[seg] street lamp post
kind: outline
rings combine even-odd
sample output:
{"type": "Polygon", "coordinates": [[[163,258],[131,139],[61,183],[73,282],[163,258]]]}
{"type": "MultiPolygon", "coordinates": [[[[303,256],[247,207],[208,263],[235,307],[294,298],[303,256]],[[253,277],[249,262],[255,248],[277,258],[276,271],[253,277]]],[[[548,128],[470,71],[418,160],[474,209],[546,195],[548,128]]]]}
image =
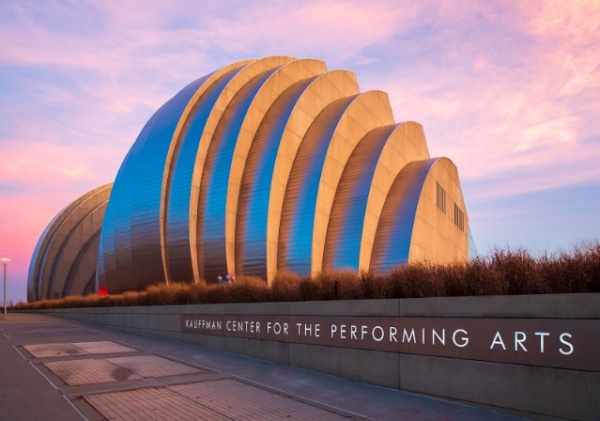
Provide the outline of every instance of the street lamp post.
{"type": "Polygon", "coordinates": [[[4,292],[3,296],[4,306],[4,319],[8,318],[7,317],[7,306],[6,295],[7,275],[7,264],[12,260],[9,258],[0,258],[0,260],[3,264],[4,272],[4,292]]]}

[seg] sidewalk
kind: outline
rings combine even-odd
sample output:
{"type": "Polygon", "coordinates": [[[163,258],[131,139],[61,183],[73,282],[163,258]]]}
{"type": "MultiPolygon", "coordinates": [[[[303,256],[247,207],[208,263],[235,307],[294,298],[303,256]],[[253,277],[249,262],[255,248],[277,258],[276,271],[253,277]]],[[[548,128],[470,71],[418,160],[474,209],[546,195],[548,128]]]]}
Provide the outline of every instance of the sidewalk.
{"type": "Polygon", "coordinates": [[[370,420],[450,421],[513,420],[517,418],[438,399],[337,378],[304,370],[186,344],[126,333],[98,326],[45,316],[9,313],[7,321],[0,317],[0,420],[159,420],[339,420],[343,419],[370,420]]]}

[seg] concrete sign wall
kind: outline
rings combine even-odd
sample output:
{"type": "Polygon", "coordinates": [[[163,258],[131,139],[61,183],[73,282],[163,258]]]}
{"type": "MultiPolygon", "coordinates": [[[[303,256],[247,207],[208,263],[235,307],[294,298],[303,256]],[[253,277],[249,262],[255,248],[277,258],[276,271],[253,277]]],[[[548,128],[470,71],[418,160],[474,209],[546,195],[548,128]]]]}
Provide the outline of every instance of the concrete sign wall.
{"type": "Polygon", "coordinates": [[[434,298],[418,299],[236,304],[65,309],[40,311],[65,317],[110,326],[132,332],[162,337],[242,354],[365,382],[477,404],[533,419],[554,420],[559,419],[600,420],[600,294],[567,294],[560,295],[434,298]]]}
{"type": "Polygon", "coordinates": [[[550,367],[600,371],[600,320],[505,319],[415,318],[387,317],[350,317],[286,316],[181,314],[181,332],[293,343],[435,356],[550,367]]]}

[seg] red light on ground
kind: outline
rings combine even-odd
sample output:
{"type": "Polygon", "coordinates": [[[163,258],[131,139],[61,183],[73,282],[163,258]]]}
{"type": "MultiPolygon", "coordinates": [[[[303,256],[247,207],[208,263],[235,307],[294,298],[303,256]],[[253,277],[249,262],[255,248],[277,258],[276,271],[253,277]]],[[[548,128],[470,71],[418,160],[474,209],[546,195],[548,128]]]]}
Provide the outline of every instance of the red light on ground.
{"type": "Polygon", "coordinates": [[[98,296],[107,296],[108,294],[108,290],[105,288],[99,288],[98,294],[100,295],[98,296]]]}

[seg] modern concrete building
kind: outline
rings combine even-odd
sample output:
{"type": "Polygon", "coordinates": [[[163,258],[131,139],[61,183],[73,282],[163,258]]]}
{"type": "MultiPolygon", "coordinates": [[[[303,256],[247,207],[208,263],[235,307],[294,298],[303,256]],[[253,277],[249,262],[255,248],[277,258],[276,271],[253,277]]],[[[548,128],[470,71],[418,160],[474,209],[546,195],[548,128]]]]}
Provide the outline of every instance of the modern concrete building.
{"type": "MultiPolygon", "coordinates": [[[[204,76],[185,87],[155,113],[143,129],[122,164],[112,188],[99,239],[96,276],[97,285],[113,292],[141,289],[160,282],[212,280],[225,273],[261,276],[270,282],[278,272],[287,271],[314,275],[323,271],[343,269],[382,272],[412,261],[443,263],[469,259],[469,223],[456,166],[447,158],[430,158],[422,127],[414,122],[395,123],[387,94],[380,91],[360,92],[354,73],[342,70],[328,71],[322,60],[270,57],[238,62],[204,76]]],[[[41,260],[39,246],[32,260],[29,279],[30,299],[48,298],[45,278],[36,277],[41,260]]],[[[39,241],[45,245],[48,229],[39,241]]]]}

